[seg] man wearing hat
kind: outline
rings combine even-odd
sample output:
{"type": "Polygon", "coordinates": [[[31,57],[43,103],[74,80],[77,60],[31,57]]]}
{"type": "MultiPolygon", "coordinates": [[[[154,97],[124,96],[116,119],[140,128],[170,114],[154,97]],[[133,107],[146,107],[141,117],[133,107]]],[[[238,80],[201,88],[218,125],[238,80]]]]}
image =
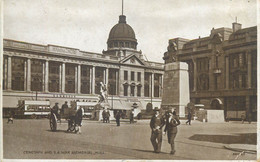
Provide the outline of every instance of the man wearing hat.
{"type": "Polygon", "coordinates": [[[162,139],[162,128],[165,124],[164,118],[161,116],[159,111],[158,107],[155,107],[154,112],[155,110],[155,113],[151,119],[150,124],[150,126],[152,130],[151,137],[150,139],[154,149],[155,154],[156,153],[160,153],[161,149],[162,139]]]}
{"type": "Polygon", "coordinates": [[[171,152],[169,153],[173,154],[175,153],[174,142],[175,136],[176,138],[177,130],[177,126],[180,125],[180,122],[177,116],[175,116],[177,115],[172,113],[174,112],[169,111],[166,119],[166,125],[164,131],[164,133],[165,135],[167,131],[168,142],[171,146],[171,152]]]}

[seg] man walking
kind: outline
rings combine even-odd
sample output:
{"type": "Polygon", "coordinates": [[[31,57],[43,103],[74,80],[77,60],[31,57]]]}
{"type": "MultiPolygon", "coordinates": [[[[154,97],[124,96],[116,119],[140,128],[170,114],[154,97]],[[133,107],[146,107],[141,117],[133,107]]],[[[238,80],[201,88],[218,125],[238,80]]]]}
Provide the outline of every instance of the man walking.
{"type": "Polygon", "coordinates": [[[192,115],[191,110],[192,109],[188,108],[188,118],[187,116],[188,120],[187,122],[186,120],[186,124],[188,124],[188,122],[190,126],[191,125],[191,121],[192,115]]]}
{"type": "Polygon", "coordinates": [[[175,153],[174,142],[177,132],[177,126],[180,125],[180,121],[179,121],[178,117],[171,112],[168,112],[168,115],[166,119],[166,125],[164,130],[164,134],[166,134],[167,131],[168,142],[171,146],[171,152],[169,153],[173,154],[175,153]]]}
{"type": "Polygon", "coordinates": [[[118,111],[117,110],[116,116],[116,120],[117,126],[120,126],[120,121],[121,113],[118,111]]]}
{"type": "Polygon", "coordinates": [[[164,119],[160,114],[158,107],[157,107],[154,109],[155,113],[153,117],[152,117],[150,122],[150,126],[152,130],[151,137],[150,139],[154,149],[155,154],[156,153],[160,153],[161,149],[162,139],[162,127],[163,127],[165,123],[164,119]]]}
{"type": "Polygon", "coordinates": [[[68,107],[67,102],[66,100],[65,102],[62,106],[61,111],[61,115],[64,115],[65,109],[69,108],[68,107]]]}

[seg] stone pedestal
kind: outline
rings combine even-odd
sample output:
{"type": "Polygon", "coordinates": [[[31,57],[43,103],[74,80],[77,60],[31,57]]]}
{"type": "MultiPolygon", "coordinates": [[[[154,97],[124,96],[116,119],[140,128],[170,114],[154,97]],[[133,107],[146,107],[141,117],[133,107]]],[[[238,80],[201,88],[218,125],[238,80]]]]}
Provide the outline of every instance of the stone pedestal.
{"type": "Polygon", "coordinates": [[[176,108],[177,112],[177,114],[181,117],[185,117],[185,107],[190,101],[189,83],[188,68],[188,64],[183,62],[174,62],[165,65],[165,71],[164,75],[163,84],[164,85],[163,90],[161,108],[164,110],[170,110],[174,107],[176,108]]]}

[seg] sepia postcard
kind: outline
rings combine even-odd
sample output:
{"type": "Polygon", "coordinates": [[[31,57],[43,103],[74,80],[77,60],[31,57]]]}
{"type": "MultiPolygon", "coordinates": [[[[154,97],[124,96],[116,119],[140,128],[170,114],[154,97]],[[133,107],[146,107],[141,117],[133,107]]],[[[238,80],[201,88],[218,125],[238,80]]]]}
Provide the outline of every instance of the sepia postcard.
{"type": "Polygon", "coordinates": [[[219,160],[245,160],[256,161],[259,157],[257,137],[258,99],[258,41],[257,16],[259,9],[257,0],[167,0],[161,1],[149,0],[20,0],[1,0],[1,60],[0,67],[1,139],[1,161],[8,161],[65,161],[126,161],[219,160]]]}

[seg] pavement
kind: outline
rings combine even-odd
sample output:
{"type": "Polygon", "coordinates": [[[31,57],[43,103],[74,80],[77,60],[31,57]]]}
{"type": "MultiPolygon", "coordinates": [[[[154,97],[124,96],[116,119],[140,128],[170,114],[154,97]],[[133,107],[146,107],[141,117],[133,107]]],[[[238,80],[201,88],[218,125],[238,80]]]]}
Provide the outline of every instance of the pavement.
{"type": "Polygon", "coordinates": [[[181,160],[256,160],[256,154],[252,153],[245,153],[237,155],[233,153],[240,153],[241,150],[226,149],[227,146],[231,147],[242,147],[252,149],[256,144],[256,123],[246,124],[241,124],[241,122],[209,123],[204,123],[197,121],[192,121],[192,125],[186,125],[185,120],[181,120],[181,124],[178,128],[178,133],[175,140],[176,148],[175,156],[170,154],[170,146],[167,142],[167,136],[163,136],[162,151],[159,155],[154,153],[150,140],[151,131],[149,125],[149,120],[138,120],[135,124],[130,124],[128,119],[121,120],[121,126],[117,127],[115,122],[107,123],[103,123],[99,121],[83,120],[82,134],[66,133],[67,125],[65,120],[58,124],[58,130],[55,132],[50,131],[49,122],[47,119],[34,120],[32,119],[22,119],[20,120],[15,120],[13,124],[8,124],[4,121],[3,128],[3,155],[5,159],[148,159],[181,160]]]}

